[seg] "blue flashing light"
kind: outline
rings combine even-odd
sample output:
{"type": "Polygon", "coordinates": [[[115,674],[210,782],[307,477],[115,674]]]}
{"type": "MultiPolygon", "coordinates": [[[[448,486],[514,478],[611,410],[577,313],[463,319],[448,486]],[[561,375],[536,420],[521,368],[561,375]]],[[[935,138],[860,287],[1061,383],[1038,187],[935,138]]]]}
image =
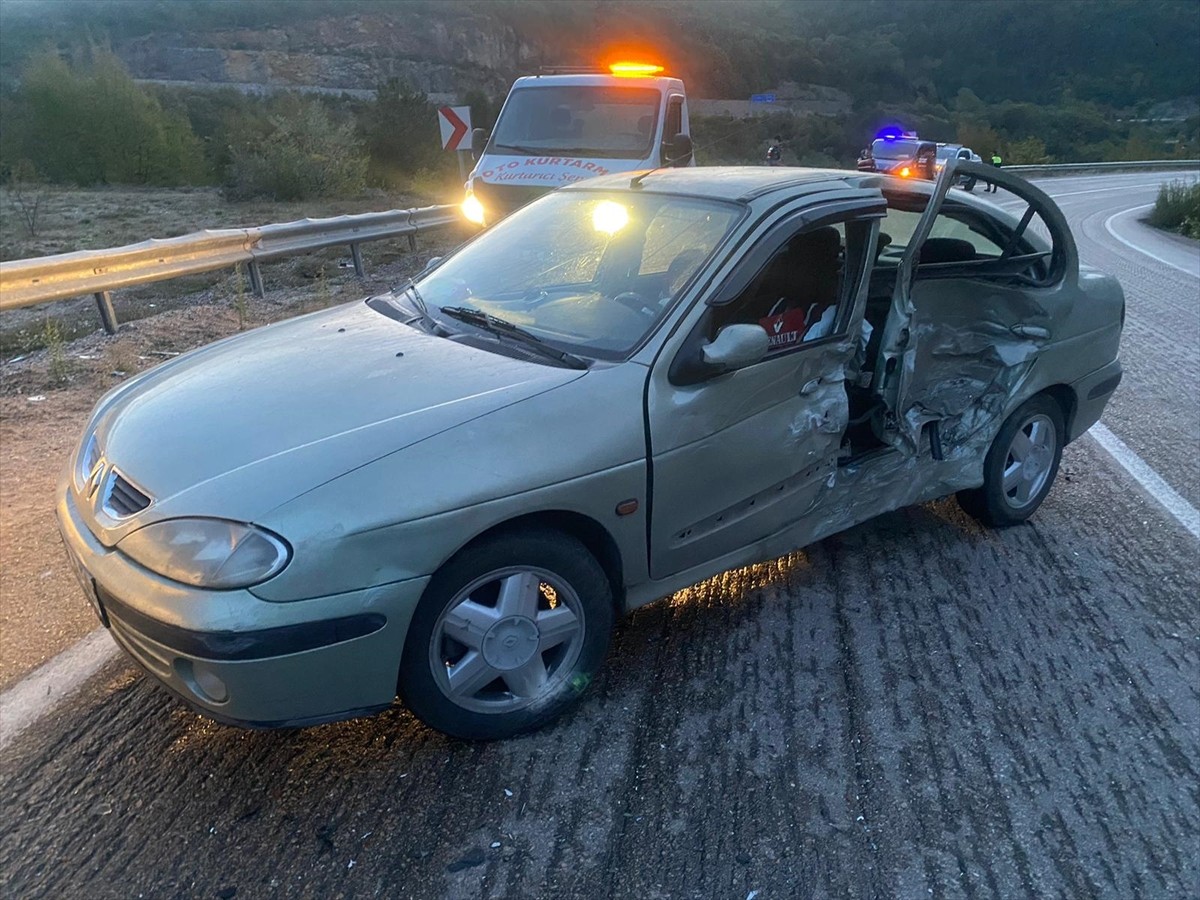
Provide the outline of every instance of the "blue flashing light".
{"type": "Polygon", "coordinates": [[[881,129],[877,134],[877,138],[889,143],[902,139],[913,140],[917,139],[917,133],[894,125],[889,125],[881,129]]]}

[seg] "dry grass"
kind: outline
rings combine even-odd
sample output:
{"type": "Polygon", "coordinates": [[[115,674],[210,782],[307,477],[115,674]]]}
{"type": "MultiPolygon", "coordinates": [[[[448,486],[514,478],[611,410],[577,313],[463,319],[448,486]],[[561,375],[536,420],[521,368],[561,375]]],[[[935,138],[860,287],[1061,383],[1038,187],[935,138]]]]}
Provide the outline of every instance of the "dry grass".
{"type": "MultiPolygon", "coordinates": [[[[152,238],[172,237],[208,228],[262,225],[268,223],[425,205],[432,201],[427,197],[378,192],[357,198],[299,203],[256,201],[229,204],[215,188],[168,189],[130,188],[82,189],[52,188],[43,202],[38,234],[31,238],[12,210],[9,192],[0,189],[0,259],[14,259],[81,250],[115,247],[152,238]]],[[[250,326],[244,286],[239,287],[234,273],[227,270],[171,280],[115,292],[113,300],[119,322],[125,323],[198,303],[229,301],[244,327],[250,326]]],[[[47,335],[55,331],[66,342],[87,335],[100,327],[94,300],[89,297],[4,313],[0,318],[0,357],[20,356],[48,346],[47,335]]],[[[300,290],[309,309],[330,304],[333,285],[355,282],[348,248],[334,248],[265,265],[262,270],[268,289],[300,290]],[[314,293],[304,290],[316,284],[314,293]]],[[[407,264],[408,244],[403,240],[374,242],[363,246],[364,258],[372,278],[407,264]]],[[[457,243],[464,235],[449,229],[422,239],[423,244],[457,243]]]]}
{"type": "Polygon", "coordinates": [[[31,328],[56,335],[40,349],[0,364],[0,689],[96,627],[95,619],[74,580],[60,547],[54,517],[55,483],[98,397],[121,381],[181,353],[233,333],[376,292],[419,270],[431,256],[442,255],[462,237],[450,229],[420,237],[417,255],[378,244],[366,246],[369,278],[362,282],[348,271],[315,256],[296,261],[293,276],[302,287],[283,287],[278,271],[267,278],[268,296],[260,300],[239,286],[234,272],[218,273],[213,287],[181,298],[175,307],[164,311],[161,301],[146,317],[123,324],[115,337],[101,332],[94,307],[84,304],[91,332],[74,340],[66,336],[57,320],[37,311],[31,328]]]}

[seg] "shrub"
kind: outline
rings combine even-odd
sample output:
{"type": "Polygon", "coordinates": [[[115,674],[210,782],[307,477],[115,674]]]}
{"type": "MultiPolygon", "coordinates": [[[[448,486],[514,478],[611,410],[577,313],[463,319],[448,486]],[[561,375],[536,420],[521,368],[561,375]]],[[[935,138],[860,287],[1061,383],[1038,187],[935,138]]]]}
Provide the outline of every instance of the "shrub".
{"type": "Polygon", "coordinates": [[[269,118],[265,136],[260,140],[244,139],[232,148],[227,193],[233,199],[267,197],[284,201],[359,194],[364,189],[367,162],[351,122],[336,125],[319,101],[298,99],[289,104],[292,108],[269,118]]]}
{"type": "Polygon", "coordinates": [[[202,147],[185,118],[165,111],[158,100],[137,86],[119,60],[108,51],[94,51],[89,67],[73,68],[52,52],[36,57],[25,69],[19,90],[12,99],[10,127],[15,132],[6,143],[8,150],[37,161],[38,169],[48,180],[86,185],[105,183],[173,185],[193,183],[204,178],[206,171],[202,147]]]}
{"type": "Polygon", "coordinates": [[[1149,223],[1161,228],[1175,230],[1189,237],[1200,238],[1200,182],[1194,181],[1175,180],[1161,186],[1155,205],[1148,218],[1149,223]]]}

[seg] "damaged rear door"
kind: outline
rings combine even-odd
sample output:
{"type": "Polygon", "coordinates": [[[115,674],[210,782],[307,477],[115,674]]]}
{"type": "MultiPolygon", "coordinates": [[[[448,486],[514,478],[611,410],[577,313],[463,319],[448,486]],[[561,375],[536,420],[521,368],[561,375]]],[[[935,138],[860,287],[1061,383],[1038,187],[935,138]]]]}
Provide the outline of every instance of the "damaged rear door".
{"type": "MultiPolygon", "coordinates": [[[[1066,221],[1051,198],[1019,177],[970,161],[948,160],[900,258],[883,336],[875,362],[872,385],[886,408],[880,439],[912,456],[928,450],[935,459],[986,449],[1047,344],[1055,339],[1053,325],[1065,291],[1073,291],[1078,272],[1077,252],[1066,221]],[[949,190],[963,175],[999,185],[1022,202],[1015,221],[949,190]]],[[[921,201],[917,193],[889,193],[889,219],[883,223],[884,232],[921,201]]]]}

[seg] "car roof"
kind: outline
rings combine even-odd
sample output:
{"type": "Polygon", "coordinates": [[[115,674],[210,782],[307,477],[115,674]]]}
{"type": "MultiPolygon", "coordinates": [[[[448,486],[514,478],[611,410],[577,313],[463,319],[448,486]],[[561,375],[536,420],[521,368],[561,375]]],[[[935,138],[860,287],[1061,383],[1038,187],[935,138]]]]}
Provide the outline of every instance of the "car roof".
{"type": "MultiPolygon", "coordinates": [[[[934,190],[934,182],[920,179],[907,179],[881,173],[849,170],[790,167],[739,166],[697,167],[645,170],[593,177],[559,188],[557,192],[600,191],[630,191],[706,198],[745,203],[774,193],[823,194],[827,190],[876,188],[886,195],[906,197],[917,203],[927,203],[934,190]],[[641,174],[647,174],[638,188],[630,188],[631,179],[641,174]]],[[[1011,225],[1018,221],[1014,214],[983,198],[964,192],[955,192],[948,200],[954,205],[972,207],[1011,225]]]]}
{"type": "Polygon", "coordinates": [[[766,194],[802,186],[826,183],[833,187],[852,187],[876,186],[880,183],[878,174],[848,170],[782,167],[745,166],[696,167],[655,169],[593,177],[561,189],[566,191],[585,190],[630,190],[631,179],[644,174],[639,189],[649,192],[709,197],[720,200],[747,201],[766,194]]]}

